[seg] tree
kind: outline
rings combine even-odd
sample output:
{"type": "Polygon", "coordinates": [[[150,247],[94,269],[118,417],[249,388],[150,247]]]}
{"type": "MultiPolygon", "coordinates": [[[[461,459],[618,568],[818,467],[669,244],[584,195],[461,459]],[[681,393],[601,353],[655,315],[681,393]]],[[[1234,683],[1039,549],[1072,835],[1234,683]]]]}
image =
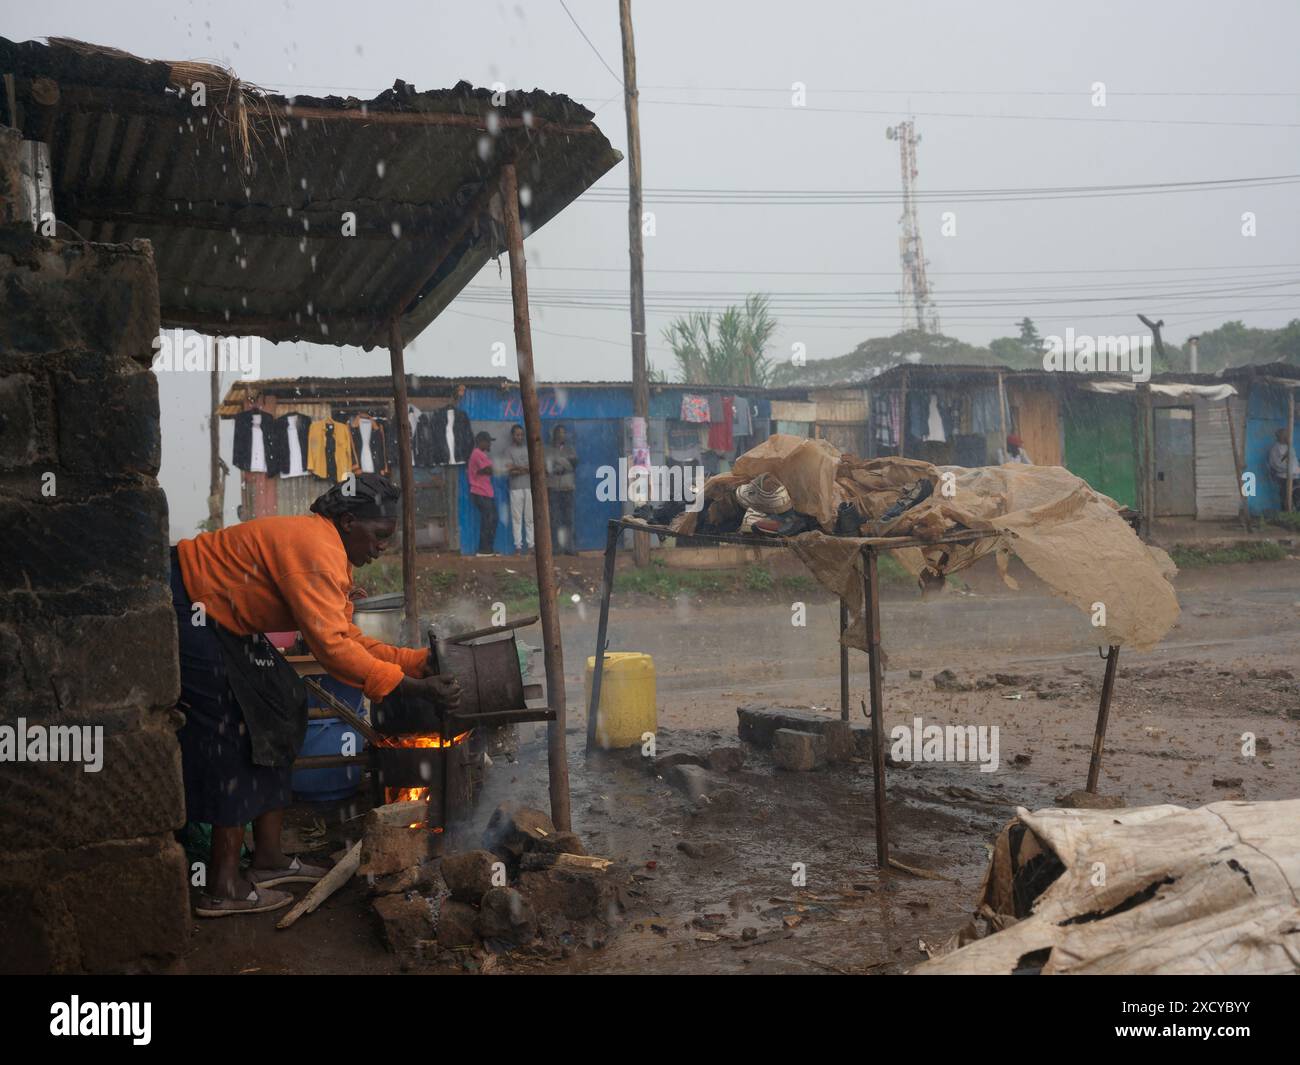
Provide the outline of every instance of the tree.
{"type": "Polygon", "coordinates": [[[766,295],[750,294],[742,306],[731,305],[720,313],[696,312],[675,320],[662,334],[676,359],[682,383],[707,385],[759,386],[768,384],[773,368],[766,354],[766,348],[778,325],[769,312],[769,299],[766,295]]]}
{"type": "Polygon", "coordinates": [[[1027,352],[1035,354],[1042,354],[1044,350],[1044,344],[1032,320],[1026,316],[1018,324],[1020,342],[1027,352]]]}

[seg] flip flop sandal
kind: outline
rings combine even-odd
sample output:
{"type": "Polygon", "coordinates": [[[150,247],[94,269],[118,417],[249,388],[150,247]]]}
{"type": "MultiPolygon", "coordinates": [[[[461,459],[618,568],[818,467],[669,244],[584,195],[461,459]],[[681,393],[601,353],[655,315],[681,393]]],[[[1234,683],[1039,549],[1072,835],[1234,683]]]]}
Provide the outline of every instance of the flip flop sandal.
{"type": "Polygon", "coordinates": [[[255,887],[271,887],[291,883],[314,883],[324,877],[328,870],[301,862],[299,858],[295,856],[288,867],[274,870],[260,869],[250,867],[243,872],[255,887]]]}
{"type": "Polygon", "coordinates": [[[224,898],[203,894],[200,898],[200,903],[194,908],[197,917],[214,918],[235,915],[263,913],[280,909],[290,904],[294,898],[289,892],[253,887],[245,899],[224,898]]]}

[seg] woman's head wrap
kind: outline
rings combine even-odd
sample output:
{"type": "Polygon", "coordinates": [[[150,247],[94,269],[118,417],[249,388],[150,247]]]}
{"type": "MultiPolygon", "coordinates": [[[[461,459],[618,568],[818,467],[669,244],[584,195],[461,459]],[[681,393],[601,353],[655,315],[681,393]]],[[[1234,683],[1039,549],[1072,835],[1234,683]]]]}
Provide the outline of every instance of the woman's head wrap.
{"type": "Polygon", "coordinates": [[[390,481],[381,475],[373,473],[350,474],[316,499],[311,506],[311,511],[331,520],[345,513],[350,513],[357,519],[397,519],[401,490],[390,481]]]}

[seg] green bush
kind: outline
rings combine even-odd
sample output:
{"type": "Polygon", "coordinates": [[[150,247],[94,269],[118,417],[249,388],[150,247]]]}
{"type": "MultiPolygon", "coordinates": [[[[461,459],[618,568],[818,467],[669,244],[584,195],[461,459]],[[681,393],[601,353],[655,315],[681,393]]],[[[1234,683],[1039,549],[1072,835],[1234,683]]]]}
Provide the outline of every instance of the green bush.
{"type": "Polygon", "coordinates": [[[1276,561],[1286,558],[1287,551],[1278,544],[1271,542],[1247,542],[1224,548],[1197,548],[1183,545],[1175,546],[1170,552],[1170,556],[1180,569],[1198,568],[1215,565],[1249,562],[1276,561]]]}

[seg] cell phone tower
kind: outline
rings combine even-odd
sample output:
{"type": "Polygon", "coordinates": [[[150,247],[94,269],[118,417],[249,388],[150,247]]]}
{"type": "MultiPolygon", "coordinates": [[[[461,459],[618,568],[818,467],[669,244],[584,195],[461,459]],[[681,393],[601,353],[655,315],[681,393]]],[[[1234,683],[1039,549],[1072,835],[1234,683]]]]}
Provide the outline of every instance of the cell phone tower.
{"type": "Polygon", "coordinates": [[[903,309],[903,327],[938,334],[940,327],[926,272],[927,265],[917,214],[915,182],[918,176],[916,145],[921,141],[915,132],[914,120],[909,119],[886,129],[886,138],[899,142],[903,195],[903,209],[900,220],[902,230],[899,241],[902,270],[902,286],[899,299],[903,309]]]}

